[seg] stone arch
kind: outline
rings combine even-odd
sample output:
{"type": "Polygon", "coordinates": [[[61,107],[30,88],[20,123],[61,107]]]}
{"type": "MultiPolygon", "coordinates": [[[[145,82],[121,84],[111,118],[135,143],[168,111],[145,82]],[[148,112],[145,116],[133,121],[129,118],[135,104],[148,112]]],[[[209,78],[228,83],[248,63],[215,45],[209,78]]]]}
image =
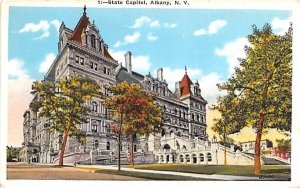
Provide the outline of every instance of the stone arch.
{"type": "Polygon", "coordinates": [[[160,161],[163,162],[164,162],[164,155],[161,155],[160,157],[160,161]]]}
{"type": "Polygon", "coordinates": [[[155,157],[155,161],[158,162],[159,162],[159,157],[161,156],[157,155],[155,157]]]}
{"type": "Polygon", "coordinates": [[[199,155],[200,162],[204,162],[204,155],[205,154],[201,153],[199,155]]]}
{"type": "Polygon", "coordinates": [[[170,145],[169,144],[165,144],[164,146],[163,144],[163,149],[171,149],[170,145]]]}
{"type": "Polygon", "coordinates": [[[182,163],[184,162],[184,157],[181,153],[179,156],[179,162],[182,163]]]}
{"type": "Polygon", "coordinates": [[[185,157],[187,163],[191,162],[190,161],[190,155],[188,154],[186,154],[185,157]]]}
{"type": "Polygon", "coordinates": [[[176,139],[176,149],[180,150],[180,145],[178,141],[176,139]]]}
{"type": "Polygon", "coordinates": [[[161,135],[162,137],[166,135],[166,130],[165,129],[161,129],[161,135]]]}
{"type": "Polygon", "coordinates": [[[212,156],[210,152],[209,152],[205,155],[207,155],[207,160],[208,162],[212,161],[212,156]]]}
{"type": "Polygon", "coordinates": [[[194,152],[192,155],[192,163],[196,164],[197,162],[197,156],[194,152]]]}

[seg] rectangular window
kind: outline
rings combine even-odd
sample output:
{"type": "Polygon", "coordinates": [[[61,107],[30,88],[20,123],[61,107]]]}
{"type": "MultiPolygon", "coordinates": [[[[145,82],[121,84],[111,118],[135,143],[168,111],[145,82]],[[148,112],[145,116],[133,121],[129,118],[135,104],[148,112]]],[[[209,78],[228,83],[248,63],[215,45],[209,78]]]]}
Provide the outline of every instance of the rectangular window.
{"type": "Polygon", "coordinates": [[[97,130],[97,125],[92,125],[92,132],[95,132],[96,134],[97,130]]]}
{"type": "Polygon", "coordinates": [[[108,73],[107,72],[107,68],[105,66],[104,68],[104,74],[108,73]]]}
{"type": "Polygon", "coordinates": [[[76,56],[75,58],[75,62],[78,63],[79,63],[79,56],[76,56]]]}
{"type": "Polygon", "coordinates": [[[93,62],[90,62],[90,66],[92,70],[94,66],[93,62]]]}
{"type": "Polygon", "coordinates": [[[80,64],[83,65],[84,65],[84,58],[80,58],[80,64]]]}
{"type": "Polygon", "coordinates": [[[97,66],[99,65],[95,63],[95,70],[99,69],[98,68],[97,66]]]}
{"type": "Polygon", "coordinates": [[[110,75],[110,69],[107,69],[107,75],[110,75]]]}

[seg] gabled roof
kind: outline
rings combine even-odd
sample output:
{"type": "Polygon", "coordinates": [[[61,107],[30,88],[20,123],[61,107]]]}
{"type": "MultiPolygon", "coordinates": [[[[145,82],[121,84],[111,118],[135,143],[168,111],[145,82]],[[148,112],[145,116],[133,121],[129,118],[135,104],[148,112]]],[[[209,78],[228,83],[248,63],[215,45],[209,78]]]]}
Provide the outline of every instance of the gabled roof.
{"type": "Polygon", "coordinates": [[[90,24],[89,20],[85,13],[84,13],[82,17],[80,19],[76,26],[72,35],[71,40],[73,40],[81,44],[82,44],[82,40],[81,37],[82,33],[90,24]]]}
{"type": "Polygon", "coordinates": [[[104,48],[104,53],[103,53],[105,57],[106,57],[114,61],[116,61],[110,54],[106,48],[104,48]]]}
{"type": "Polygon", "coordinates": [[[193,83],[189,77],[186,71],[185,74],[180,83],[180,97],[184,96],[188,96],[192,95],[191,88],[191,86],[193,83]]]}

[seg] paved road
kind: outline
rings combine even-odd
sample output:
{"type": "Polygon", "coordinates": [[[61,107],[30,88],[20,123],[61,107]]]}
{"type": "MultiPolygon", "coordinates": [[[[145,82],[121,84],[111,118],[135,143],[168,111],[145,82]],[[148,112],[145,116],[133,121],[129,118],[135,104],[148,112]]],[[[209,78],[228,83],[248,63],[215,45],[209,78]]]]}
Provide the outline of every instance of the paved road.
{"type": "Polygon", "coordinates": [[[51,165],[32,165],[16,163],[8,163],[7,168],[7,179],[17,179],[52,180],[124,180],[128,181],[133,180],[144,180],[144,179],[132,177],[117,175],[108,174],[96,173],[90,170],[82,169],[71,167],[59,167],[51,165]]]}
{"type": "MultiPolygon", "coordinates": [[[[204,174],[199,174],[182,172],[166,171],[153,170],[135,169],[122,167],[122,170],[125,171],[131,171],[145,173],[152,173],[161,174],[176,175],[181,176],[192,177],[201,179],[212,180],[219,180],[232,181],[230,180],[237,181],[241,181],[245,180],[252,181],[259,180],[259,178],[258,177],[240,176],[228,175],[210,174],[212,175],[204,174]]],[[[116,171],[117,167],[116,166],[96,165],[78,165],[78,167],[87,167],[103,169],[115,169],[116,171]]]]}

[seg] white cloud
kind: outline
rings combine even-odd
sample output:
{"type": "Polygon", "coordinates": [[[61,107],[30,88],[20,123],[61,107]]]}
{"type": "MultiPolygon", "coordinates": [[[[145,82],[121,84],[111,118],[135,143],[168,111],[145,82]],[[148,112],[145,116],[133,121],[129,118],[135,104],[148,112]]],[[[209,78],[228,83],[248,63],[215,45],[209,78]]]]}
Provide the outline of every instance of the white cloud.
{"type": "Polygon", "coordinates": [[[152,33],[148,33],[147,38],[149,41],[156,41],[159,37],[158,36],[154,36],[152,33]]]}
{"type": "Polygon", "coordinates": [[[141,36],[141,33],[137,32],[134,32],[134,33],[130,35],[126,35],[124,38],[124,41],[123,42],[119,41],[117,41],[114,45],[115,49],[116,48],[129,44],[137,42],[141,36]]]}
{"type": "Polygon", "coordinates": [[[8,82],[8,133],[9,137],[8,138],[8,142],[13,145],[21,145],[22,141],[23,119],[23,113],[29,108],[29,104],[33,97],[30,93],[32,84],[34,80],[28,75],[24,69],[25,62],[19,59],[11,59],[8,63],[8,73],[9,77],[8,82]]]}
{"type": "Polygon", "coordinates": [[[19,33],[25,33],[32,32],[30,33],[42,32],[42,33],[39,37],[33,38],[36,40],[37,40],[49,37],[50,35],[50,30],[52,24],[58,32],[60,24],[61,23],[57,20],[48,21],[46,20],[41,20],[37,23],[26,23],[19,31],[19,33]]]}
{"type": "MultiPolygon", "coordinates": [[[[140,55],[136,56],[135,54],[132,54],[132,70],[138,73],[146,75],[150,70],[151,66],[152,66],[150,62],[150,57],[147,55],[140,55]]],[[[122,65],[125,66],[125,59],[124,54],[127,52],[123,51],[115,51],[111,50],[110,52],[113,58],[117,60],[120,64],[122,61],[122,65]]]]}
{"type": "Polygon", "coordinates": [[[23,68],[24,62],[21,60],[17,59],[13,59],[8,62],[8,74],[9,78],[22,78],[27,76],[23,68]]]}
{"type": "Polygon", "coordinates": [[[26,23],[24,27],[23,28],[19,30],[19,33],[29,32],[33,32],[44,31],[44,32],[48,31],[50,27],[49,22],[45,20],[41,20],[40,22],[36,24],[34,23],[26,23]]]}
{"type": "Polygon", "coordinates": [[[213,21],[209,24],[207,29],[202,28],[198,29],[193,32],[194,36],[211,35],[216,34],[219,30],[227,25],[227,21],[225,20],[217,20],[213,21]]]}
{"type": "Polygon", "coordinates": [[[212,22],[211,22],[208,27],[208,34],[216,34],[219,30],[227,25],[227,21],[223,20],[216,20],[212,22]]]}
{"type": "Polygon", "coordinates": [[[207,33],[205,29],[201,29],[194,31],[193,35],[194,33],[194,36],[197,36],[206,35],[207,33]]]}
{"type": "Polygon", "coordinates": [[[138,41],[141,35],[139,32],[136,32],[131,35],[128,35],[124,37],[124,43],[126,44],[130,43],[134,43],[138,41]]]}
{"type": "Polygon", "coordinates": [[[146,16],[143,16],[135,20],[133,26],[132,24],[131,28],[138,28],[144,25],[144,24],[148,24],[152,21],[151,20],[150,18],[146,16]]]}
{"type": "Polygon", "coordinates": [[[114,45],[115,48],[118,48],[122,46],[122,42],[121,41],[117,41],[114,45]]]}
{"type": "Polygon", "coordinates": [[[160,24],[158,20],[156,20],[150,23],[150,27],[153,27],[151,28],[156,27],[160,27],[160,24]]]}
{"type": "Polygon", "coordinates": [[[56,28],[57,32],[59,32],[59,30],[61,23],[59,20],[52,20],[50,23],[56,28]]]}
{"type": "Polygon", "coordinates": [[[239,64],[238,58],[245,58],[246,56],[244,49],[245,44],[246,45],[250,45],[247,39],[245,38],[237,38],[236,40],[226,43],[222,49],[217,48],[215,49],[215,53],[216,55],[225,57],[228,65],[228,72],[231,74],[235,73],[234,72],[234,68],[238,66],[239,64]]]}
{"type": "Polygon", "coordinates": [[[199,80],[200,87],[201,89],[201,93],[205,100],[206,99],[208,101],[209,105],[216,103],[217,99],[218,96],[223,95],[224,95],[224,92],[220,92],[217,87],[216,84],[224,82],[217,73],[214,72],[207,75],[202,75],[199,80]]]}
{"type": "Polygon", "coordinates": [[[165,28],[173,29],[173,28],[177,27],[177,24],[173,23],[169,23],[165,22],[164,25],[165,28]]]}
{"type": "Polygon", "coordinates": [[[49,53],[51,54],[47,54],[45,58],[40,65],[39,70],[40,73],[46,73],[55,59],[56,57],[54,53],[49,53]]]}
{"type": "Polygon", "coordinates": [[[271,25],[274,32],[275,33],[279,35],[284,35],[286,31],[287,32],[290,25],[290,23],[292,20],[292,18],[290,17],[286,19],[281,19],[277,17],[276,17],[271,21],[271,25]]]}

